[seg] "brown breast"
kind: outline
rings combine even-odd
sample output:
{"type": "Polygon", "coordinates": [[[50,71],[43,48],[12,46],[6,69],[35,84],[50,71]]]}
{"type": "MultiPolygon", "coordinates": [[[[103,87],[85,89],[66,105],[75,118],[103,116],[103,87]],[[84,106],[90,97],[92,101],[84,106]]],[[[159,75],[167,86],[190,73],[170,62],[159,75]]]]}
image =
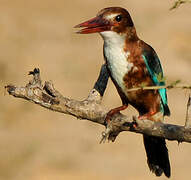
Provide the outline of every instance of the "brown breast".
{"type": "MultiPolygon", "coordinates": [[[[154,84],[148,72],[143,58],[140,43],[142,42],[139,40],[133,43],[126,43],[128,44],[125,48],[125,50],[130,52],[130,57],[129,55],[128,61],[133,62],[134,66],[123,78],[125,86],[126,86],[127,90],[132,88],[146,86],[153,86],[154,84]]],[[[158,92],[158,90],[136,90],[138,91],[127,92],[125,93],[128,99],[129,103],[135,107],[139,112],[140,114],[144,114],[153,111],[151,112],[156,112],[160,111],[160,96],[158,92]]]]}

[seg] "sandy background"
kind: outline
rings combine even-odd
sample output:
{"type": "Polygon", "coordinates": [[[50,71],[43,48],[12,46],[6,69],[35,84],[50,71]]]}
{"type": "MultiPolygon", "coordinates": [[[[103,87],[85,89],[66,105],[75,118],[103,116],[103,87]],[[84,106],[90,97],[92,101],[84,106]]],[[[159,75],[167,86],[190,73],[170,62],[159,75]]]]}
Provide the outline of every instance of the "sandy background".
{"type": "MultiPolygon", "coordinates": [[[[52,80],[58,90],[66,96],[81,100],[85,98],[93,86],[103,62],[102,51],[102,40],[97,34],[89,35],[78,35],[74,33],[73,26],[94,16],[100,9],[110,6],[121,6],[128,9],[135,23],[139,37],[153,46],[157,52],[162,62],[167,81],[171,82],[181,78],[183,84],[191,84],[191,74],[190,70],[191,64],[191,4],[183,5],[175,11],[169,11],[173,1],[167,0],[154,1],[150,0],[72,0],[0,0],[0,99],[0,180],[91,180],[112,180],[116,179],[143,180],[168,179],[163,176],[159,178],[150,173],[146,163],[146,157],[141,136],[133,133],[121,133],[115,143],[108,143],[99,145],[100,135],[104,129],[100,126],[86,121],[78,121],[72,117],[52,112],[25,101],[17,99],[4,94],[4,85],[11,83],[23,85],[29,80],[27,73],[35,67],[40,67],[43,80],[52,80]]],[[[168,142],[172,171],[172,180],[189,180],[191,167],[191,144],[182,144],[178,146],[177,142],[168,142]]],[[[178,90],[169,90],[168,95],[172,116],[166,120],[170,123],[184,124],[186,106],[188,91],[178,90]]],[[[104,107],[110,108],[118,106],[121,102],[113,85],[110,81],[103,100],[104,107]]],[[[130,107],[125,113],[130,115],[136,112],[130,107]]]]}

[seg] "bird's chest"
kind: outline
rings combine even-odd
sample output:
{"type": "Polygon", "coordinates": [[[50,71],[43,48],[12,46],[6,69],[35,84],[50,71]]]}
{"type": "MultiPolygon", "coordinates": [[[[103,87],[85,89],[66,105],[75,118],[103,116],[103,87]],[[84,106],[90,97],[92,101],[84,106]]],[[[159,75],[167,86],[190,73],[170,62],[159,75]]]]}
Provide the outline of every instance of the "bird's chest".
{"type": "Polygon", "coordinates": [[[123,91],[127,90],[126,89],[126,85],[124,79],[124,78],[128,73],[129,72],[134,68],[134,64],[133,63],[129,61],[130,52],[125,52],[122,48],[113,46],[105,46],[104,49],[104,53],[107,64],[110,72],[113,79],[122,90],[123,91]]]}
{"type": "Polygon", "coordinates": [[[131,52],[125,52],[122,48],[116,47],[111,47],[113,46],[107,47],[108,46],[104,47],[104,53],[107,64],[108,67],[113,80],[116,86],[116,87],[122,89],[118,92],[121,92],[121,90],[130,101],[135,101],[138,97],[142,96],[143,92],[141,91],[135,91],[129,92],[128,89],[139,87],[142,85],[153,85],[152,81],[148,73],[148,71],[144,62],[140,55],[135,55],[131,52]]]}

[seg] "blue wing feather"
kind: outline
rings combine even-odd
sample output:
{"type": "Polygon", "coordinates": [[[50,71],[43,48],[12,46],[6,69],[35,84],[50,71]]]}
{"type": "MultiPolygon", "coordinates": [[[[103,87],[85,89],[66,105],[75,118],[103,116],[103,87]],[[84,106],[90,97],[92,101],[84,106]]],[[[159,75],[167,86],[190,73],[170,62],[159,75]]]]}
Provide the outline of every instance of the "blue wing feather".
{"type": "MultiPolygon", "coordinates": [[[[166,85],[163,77],[163,72],[162,67],[160,63],[160,61],[155,51],[149,45],[150,49],[144,51],[142,54],[142,56],[146,65],[148,71],[155,85],[160,86],[166,85]],[[159,75],[162,78],[160,79],[159,80],[159,75]]],[[[161,97],[161,110],[164,114],[169,116],[170,115],[170,111],[168,107],[168,104],[166,90],[164,87],[163,89],[159,89],[158,91],[161,97]]]]}

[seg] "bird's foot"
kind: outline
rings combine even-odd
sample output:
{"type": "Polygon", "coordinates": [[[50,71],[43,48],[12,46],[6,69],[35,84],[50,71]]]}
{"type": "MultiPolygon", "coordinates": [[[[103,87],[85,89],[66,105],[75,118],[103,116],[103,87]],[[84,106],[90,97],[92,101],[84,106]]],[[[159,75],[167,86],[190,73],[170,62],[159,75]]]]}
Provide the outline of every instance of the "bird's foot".
{"type": "Polygon", "coordinates": [[[102,132],[102,137],[100,143],[101,145],[101,143],[105,143],[107,139],[109,143],[110,140],[112,140],[113,142],[115,139],[114,137],[114,140],[113,139],[111,139],[111,135],[113,130],[112,125],[112,120],[111,122],[112,116],[116,113],[114,113],[113,109],[109,111],[106,116],[105,121],[105,127],[106,127],[105,131],[102,132]]]}
{"type": "Polygon", "coordinates": [[[133,116],[133,120],[132,125],[133,128],[137,128],[138,126],[137,122],[136,121],[137,117],[135,116],[133,116]]]}
{"type": "Polygon", "coordinates": [[[104,143],[108,140],[109,143],[111,141],[114,142],[116,138],[120,132],[120,131],[115,130],[115,126],[114,129],[111,121],[106,127],[105,131],[102,132],[102,137],[100,141],[100,145],[102,143],[104,143]]]}
{"type": "Polygon", "coordinates": [[[113,141],[115,140],[115,138],[111,139],[112,125],[112,124],[111,120],[114,115],[115,114],[119,112],[120,111],[116,111],[116,109],[111,109],[107,114],[105,120],[105,122],[104,123],[106,128],[105,131],[102,132],[102,137],[100,141],[100,144],[103,143],[107,142],[106,141],[107,139],[109,143],[110,140],[113,141]]]}
{"type": "Polygon", "coordinates": [[[113,111],[111,109],[107,114],[105,120],[105,122],[104,123],[106,128],[105,131],[102,132],[102,137],[100,141],[100,145],[101,143],[105,143],[107,139],[109,143],[109,137],[112,130],[111,119],[113,115],[113,111]]]}
{"type": "Polygon", "coordinates": [[[109,124],[109,123],[114,115],[118,113],[123,110],[124,110],[129,106],[127,105],[122,105],[122,106],[112,109],[108,112],[105,119],[105,123],[106,125],[109,124]]]}
{"type": "Polygon", "coordinates": [[[108,112],[106,116],[105,121],[106,130],[103,132],[102,133],[102,137],[100,143],[105,143],[106,141],[106,140],[114,142],[119,132],[115,132],[113,129],[112,121],[111,121],[113,116],[118,113],[122,110],[126,109],[129,106],[127,105],[122,105],[122,106],[112,109],[108,112]]]}
{"type": "Polygon", "coordinates": [[[153,116],[158,112],[152,112],[154,111],[147,113],[138,117],[139,120],[143,120],[148,119],[149,120],[153,120],[152,116],[153,116]]]}

